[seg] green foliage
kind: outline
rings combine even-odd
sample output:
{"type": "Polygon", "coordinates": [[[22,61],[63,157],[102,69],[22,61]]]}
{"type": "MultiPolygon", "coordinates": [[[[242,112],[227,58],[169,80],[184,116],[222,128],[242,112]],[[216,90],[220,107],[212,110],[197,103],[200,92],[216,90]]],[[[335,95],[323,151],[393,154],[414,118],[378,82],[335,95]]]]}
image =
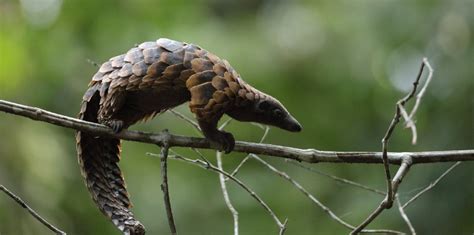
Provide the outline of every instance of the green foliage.
{"type": "MultiPolygon", "coordinates": [[[[395,101],[408,91],[423,56],[427,56],[435,69],[434,79],[424,99],[417,116],[419,144],[411,147],[409,131],[398,128],[390,144],[390,151],[444,150],[472,148],[474,142],[473,111],[474,1],[269,1],[201,0],[197,1],[171,0],[152,1],[34,0],[0,1],[0,98],[39,107],[70,116],[78,114],[80,101],[90,79],[97,69],[88,60],[99,63],[124,52],[137,43],[164,37],[195,43],[228,60],[250,84],[280,99],[304,127],[302,133],[294,134],[272,129],[266,142],[297,147],[330,150],[359,150],[376,151],[380,149],[380,141],[393,114],[395,101]]],[[[46,218],[70,234],[118,234],[115,229],[94,206],[82,181],[76,161],[74,131],[0,113],[0,182],[23,198],[46,218]]],[[[232,220],[221,195],[216,174],[178,162],[170,162],[170,190],[178,231],[182,234],[232,234],[232,220]]],[[[473,163],[463,163],[435,188],[406,210],[419,234],[470,234],[474,229],[472,222],[474,207],[473,163]]],[[[253,160],[249,161],[238,176],[262,196],[281,218],[289,218],[287,234],[340,234],[348,232],[296,190],[253,160]]],[[[167,234],[168,229],[160,188],[159,161],[144,154],[159,151],[158,147],[125,142],[121,163],[135,207],[134,212],[152,234],[167,234]]],[[[359,224],[379,203],[380,197],[332,181],[276,159],[270,161],[295,178],[320,200],[353,224],[359,224]]],[[[268,215],[248,194],[229,182],[230,197],[240,214],[241,234],[275,234],[278,228],[268,215]]],[[[50,234],[47,230],[7,197],[0,193],[0,234],[50,234]]],[[[312,167],[382,189],[384,185],[382,166],[364,165],[323,164],[312,167]]],[[[447,163],[413,167],[400,190],[403,201],[415,194],[417,189],[428,184],[447,168],[447,163]]],[[[196,132],[171,114],[164,114],[151,122],[133,128],[156,132],[167,127],[173,133],[197,136],[196,132]]],[[[370,227],[409,231],[395,209],[379,217],[370,227]]],[[[233,122],[229,128],[239,140],[257,141],[263,133],[260,129],[250,124],[233,122]]],[[[233,153],[223,159],[225,169],[233,169],[245,155],[233,153]]],[[[195,158],[194,152],[177,148],[180,153],[195,158]]],[[[209,159],[214,159],[212,151],[205,151],[209,159]]],[[[189,115],[185,104],[180,110],[189,115]]]]}

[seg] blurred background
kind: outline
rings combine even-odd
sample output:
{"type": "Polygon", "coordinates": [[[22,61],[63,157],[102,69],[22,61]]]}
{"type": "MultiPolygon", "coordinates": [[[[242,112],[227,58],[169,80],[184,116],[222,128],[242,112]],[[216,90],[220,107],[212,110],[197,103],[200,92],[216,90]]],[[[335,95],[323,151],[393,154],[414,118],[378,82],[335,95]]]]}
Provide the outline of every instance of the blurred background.
{"type": "MultiPolygon", "coordinates": [[[[412,147],[410,131],[397,128],[389,147],[390,151],[420,151],[466,149],[474,147],[474,0],[449,1],[433,0],[401,1],[342,1],[198,0],[194,1],[174,0],[122,0],[118,1],[72,0],[1,0],[0,7],[0,99],[38,107],[69,116],[77,116],[82,95],[97,68],[90,61],[100,63],[126,51],[137,43],[164,37],[195,43],[229,61],[248,83],[278,98],[304,126],[303,132],[295,134],[272,128],[265,142],[302,148],[347,151],[379,151],[381,139],[393,115],[395,102],[408,91],[425,55],[436,71],[416,117],[419,143],[412,147]]],[[[81,177],[76,157],[74,131],[6,114],[0,112],[0,182],[25,200],[49,221],[70,234],[119,234],[116,230],[94,206],[81,177]]],[[[179,234],[232,234],[232,216],[225,205],[216,174],[185,163],[171,161],[169,169],[171,197],[179,234]]],[[[405,210],[419,234],[471,234],[474,230],[474,163],[465,162],[454,170],[437,186],[405,210]]],[[[282,220],[288,218],[287,234],[346,234],[348,230],[330,218],[299,191],[254,160],[249,160],[237,176],[259,194],[282,220]]],[[[146,152],[160,152],[156,146],[125,141],[121,163],[135,207],[133,211],[148,229],[148,234],[169,234],[160,186],[159,159],[147,156],[146,152]]],[[[380,203],[381,196],[342,184],[274,158],[263,157],[278,168],[285,171],[337,214],[352,224],[359,224],[380,203]]],[[[239,213],[241,234],[276,234],[278,229],[269,215],[244,191],[230,181],[228,185],[231,200],[239,213]]],[[[9,198],[0,193],[0,235],[51,233],[9,198]]],[[[359,182],[383,190],[385,186],[382,165],[312,164],[315,169],[359,182]]],[[[401,200],[405,201],[444,172],[452,163],[413,166],[400,189],[401,200]]],[[[191,127],[171,114],[166,113],[147,123],[131,128],[156,132],[166,128],[177,134],[199,136],[191,127]]],[[[396,208],[385,212],[368,227],[408,231],[396,208]]],[[[232,122],[228,128],[239,140],[258,141],[264,132],[253,124],[232,122]]],[[[231,171],[246,155],[233,153],[224,157],[224,168],[231,171]]],[[[177,147],[176,152],[196,159],[196,153],[177,147]]],[[[191,117],[186,104],[177,109],[191,117]]],[[[213,151],[203,151],[210,160],[215,161],[213,151]]]]}

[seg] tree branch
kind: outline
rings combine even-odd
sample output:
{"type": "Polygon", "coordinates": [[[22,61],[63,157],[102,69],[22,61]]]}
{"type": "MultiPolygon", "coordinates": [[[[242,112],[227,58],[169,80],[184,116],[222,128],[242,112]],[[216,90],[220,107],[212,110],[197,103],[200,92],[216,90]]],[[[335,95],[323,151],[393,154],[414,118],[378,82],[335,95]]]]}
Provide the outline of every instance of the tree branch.
{"type": "Polygon", "coordinates": [[[43,218],[34,210],[30,207],[19,197],[7,189],[7,188],[0,184],[0,190],[2,191],[15,201],[22,207],[26,209],[33,217],[44,225],[53,232],[59,235],[65,235],[67,234],[63,231],[55,227],[55,226],[48,222],[43,218]]]}
{"type": "MultiPolygon", "coordinates": [[[[172,235],[176,235],[177,233],[175,224],[172,211],[169,193],[168,183],[167,166],[167,162],[169,146],[165,141],[164,145],[161,150],[160,159],[161,165],[160,163],[162,178],[161,189],[163,192],[163,196],[166,212],[169,225],[170,231],[172,235]]],[[[165,133],[167,132],[166,130],[165,133]]]]}
{"type": "MultiPolygon", "coordinates": [[[[226,184],[225,175],[221,173],[219,173],[219,180],[224,200],[228,208],[232,215],[234,224],[234,235],[238,235],[239,233],[239,221],[238,212],[232,204],[228,193],[226,184]]],[[[217,168],[224,172],[223,168],[222,163],[222,152],[216,151],[217,168]]]]}
{"type": "MultiPolygon", "coordinates": [[[[210,149],[210,144],[206,139],[193,137],[188,137],[177,135],[162,133],[150,133],[135,131],[125,130],[119,133],[114,133],[113,130],[106,126],[101,124],[84,121],[37,108],[0,100],[0,111],[16,115],[30,118],[34,120],[45,122],[55,125],[100,135],[118,138],[131,141],[156,144],[162,147],[166,141],[170,147],[188,147],[210,149]]],[[[354,152],[332,151],[324,151],[313,149],[302,149],[278,145],[254,143],[241,141],[236,141],[234,151],[239,152],[250,153],[290,159],[312,163],[324,162],[339,163],[382,163],[382,152],[354,152]]],[[[474,149],[466,150],[431,151],[427,152],[387,152],[387,159],[390,164],[401,164],[402,160],[404,156],[410,156],[414,164],[466,161],[474,161],[474,149]]]]}

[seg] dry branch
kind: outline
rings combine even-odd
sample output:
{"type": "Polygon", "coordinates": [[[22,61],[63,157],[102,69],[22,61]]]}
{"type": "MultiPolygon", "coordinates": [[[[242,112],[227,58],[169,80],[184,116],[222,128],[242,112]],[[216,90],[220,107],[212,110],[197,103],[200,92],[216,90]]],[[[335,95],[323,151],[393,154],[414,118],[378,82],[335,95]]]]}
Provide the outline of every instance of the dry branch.
{"type": "MultiPolygon", "coordinates": [[[[188,137],[166,133],[149,133],[137,131],[125,130],[119,133],[114,133],[112,129],[104,125],[81,120],[58,114],[37,108],[0,100],[0,111],[30,118],[34,120],[45,122],[55,125],[100,135],[118,138],[131,141],[156,144],[162,147],[166,141],[170,147],[188,147],[210,149],[210,144],[206,139],[193,137],[188,137]]],[[[304,149],[268,144],[236,141],[234,152],[251,153],[283,158],[312,163],[326,162],[337,163],[382,163],[382,152],[357,152],[335,151],[324,151],[313,149],[304,149]]],[[[474,161],[474,149],[466,150],[431,151],[423,152],[388,152],[387,156],[389,164],[401,164],[402,160],[405,156],[410,156],[414,164],[466,161],[474,161]]]]}
{"type": "Polygon", "coordinates": [[[2,191],[16,202],[22,207],[26,209],[33,217],[44,225],[49,229],[56,234],[61,235],[65,235],[67,234],[63,231],[55,227],[55,226],[48,222],[43,218],[34,210],[19,197],[2,185],[0,183],[0,190],[2,191]]]}
{"type": "MultiPolygon", "coordinates": [[[[238,235],[239,233],[239,221],[238,212],[232,204],[228,193],[226,183],[226,179],[224,174],[219,173],[219,181],[224,199],[225,202],[228,208],[232,215],[234,224],[234,235],[238,235]]],[[[216,154],[217,166],[220,170],[225,171],[223,170],[222,161],[222,153],[217,151],[216,154]]]]}
{"type": "Polygon", "coordinates": [[[169,193],[168,181],[167,168],[167,160],[168,156],[169,148],[168,144],[165,142],[165,143],[161,150],[160,159],[160,163],[162,178],[161,189],[163,192],[163,196],[166,212],[169,225],[170,231],[172,235],[176,235],[177,233],[175,224],[172,211],[169,193]]]}

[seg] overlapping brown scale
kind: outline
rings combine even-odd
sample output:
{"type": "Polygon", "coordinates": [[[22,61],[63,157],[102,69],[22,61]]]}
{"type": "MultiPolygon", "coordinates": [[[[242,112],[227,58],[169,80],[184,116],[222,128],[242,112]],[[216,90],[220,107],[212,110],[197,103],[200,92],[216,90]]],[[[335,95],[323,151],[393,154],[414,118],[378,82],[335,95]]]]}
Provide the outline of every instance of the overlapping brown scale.
{"type": "Polygon", "coordinates": [[[93,76],[92,81],[98,81],[102,80],[102,79],[104,75],[103,73],[99,72],[98,72],[93,76]]]}
{"type": "MultiPolygon", "coordinates": [[[[205,71],[197,73],[189,77],[186,82],[186,87],[189,89],[197,85],[208,82],[212,81],[212,78],[216,75],[213,71],[209,70],[207,71],[205,71]]],[[[208,83],[211,84],[212,87],[212,83],[208,83]]],[[[214,86],[213,89],[215,90],[214,86]]]]}
{"type": "Polygon", "coordinates": [[[237,82],[229,81],[231,82],[227,81],[227,83],[229,87],[232,91],[235,94],[239,93],[238,92],[241,88],[241,87],[237,82]]]}
{"type": "Polygon", "coordinates": [[[196,71],[197,72],[209,70],[212,70],[213,68],[213,63],[208,60],[201,58],[196,58],[191,61],[191,65],[192,69],[196,71]]]}
{"type": "Polygon", "coordinates": [[[194,86],[190,88],[191,98],[190,105],[191,107],[203,105],[207,104],[209,98],[213,96],[213,95],[216,90],[212,85],[211,82],[207,82],[202,84],[194,86]]]}
{"type": "Polygon", "coordinates": [[[145,79],[139,76],[133,75],[128,78],[128,83],[138,83],[142,81],[143,80],[145,79]]]}
{"type": "Polygon", "coordinates": [[[212,80],[212,85],[218,90],[222,90],[227,87],[228,87],[228,85],[226,81],[223,77],[219,76],[215,76],[212,80]]]}
{"type": "MultiPolygon", "coordinates": [[[[93,86],[88,89],[83,96],[83,101],[89,102],[92,97],[96,92],[98,89],[100,85],[98,84],[97,84],[93,86]]],[[[83,106],[85,106],[84,104],[83,106]]]]}
{"type": "Polygon", "coordinates": [[[173,89],[173,82],[164,78],[160,78],[153,81],[152,82],[150,86],[152,87],[150,88],[161,90],[166,90],[173,89]]]}
{"type": "Polygon", "coordinates": [[[198,57],[195,53],[195,51],[186,51],[185,49],[185,53],[183,59],[183,63],[186,68],[191,68],[191,61],[196,58],[198,58],[198,57]]]}
{"type": "Polygon", "coordinates": [[[221,59],[219,57],[212,53],[208,52],[206,55],[207,58],[214,64],[220,63],[221,59]]]}
{"type": "Polygon", "coordinates": [[[143,60],[144,56],[143,55],[142,50],[136,47],[131,49],[125,54],[124,61],[129,63],[134,64],[142,60],[143,60]]]}
{"type": "Polygon", "coordinates": [[[199,46],[192,44],[188,44],[184,46],[183,49],[187,52],[193,52],[193,53],[198,50],[202,50],[201,49],[199,46]]]}
{"type": "Polygon", "coordinates": [[[108,73],[108,79],[112,79],[111,80],[115,79],[119,77],[119,71],[121,70],[116,70],[112,71],[109,75],[108,73]]]}
{"type": "Polygon", "coordinates": [[[224,91],[226,95],[229,99],[233,100],[236,95],[236,93],[235,93],[229,88],[225,88],[224,91]]]}
{"type": "Polygon", "coordinates": [[[196,52],[195,52],[197,56],[202,58],[206,57],[208,53],[207,51],[203,49],[198,49],[200,50],[196,50],[196,52]]]}
{"type": "Polygon", "coordinates": [[[213,109],[212,108],[216,103],[217,102],[213,99],[210,99],[206,105],[205,104],[204,109],[209,110],[213,109]]]}
{"type": "MultiPolygon", "coordinates": [[[[102,83],[99,92],[100,90],[100,95],[101,97],[105,97],[107,93],[108,87],[109,89],[110,82],[105,82],[107,83],[102,83]]],[[[101,104],[103,103],[105,99],[102,98],[100,101],[100,105],[101,104]]]]}
{"type": "Polygon", "coordinates": [[[147,48],[142,51],[142,52],[144,56],[144,62],[147,64],[151,64],[158,60],[159,59],[162,52],[164,52],[164,49],[160,48],[156,47],[158,48],[147,48]]]}
{"type": "Polygon", "coordinates": [[[165,69],[169,66],[168,64],[162,61],[157,61],[150,65],[147,70],[147,75],[151,76],[152,77],[160,77],[165,69]]]}
{"type": "Polygon", "coordinates": [[[184,68],[184,65],[182,64],[176,64],[168,66],[163,72],[161,76],[169,80],[173,80],[178,78],[180,76],[181,72],[184,68]]]}
{"type": "Polygon", "coordinates": [[[120,71],[116,70],[118,71],[113,71],[112,73],[109,74],[104,76],[100,82],[103,83],[107,83],[113,81],[111,80],[115,80],[110,77],[110,74],[111,76],[113,72],[114,72],[117,72],[113,74],[115,75],[116,73],[118,76],[118,72],[120,71]]]}
{"type": "Polygon", "coordinates": [[[227,70],[223,65],[224,64],[218,63],[214,63],[213,68],[214,72],[220,76],[224,76],[224,73],[228,71],[227,70]]]}
{"type": "Polygon", "coordinates": [[[233,78],[231,74],[232,73],[226,72],[224,74],[224,78],[228,83],[231,82],[235,82],[234,76],[233,78]]]}
{"type": "Polygon", "coordinates": [[[247,92],[245,96],[247,100],[252,101],[254,100],[254,94],[250,92],[247,92]]]}
{"type": "Polygon", "coordinates": [[[184,86],[186,85],[186,80],[187,82],[188,78],[194,74],[195,74],[194,70],[191,69],[181,70],[179,77],[175,79],[174,79],[173,83],[176,85],[180,84],[184,86]]]}
{"type": "Polygon", "coordinates": [[[184,56],[184,50],[182,50],[182,53],[178,53],[166,52],[161,53],[160,58],[160,60],[168,64],[169,65],[177,64],[178,63],[182,63],[184,56]]]}
{"type": "Polygon", "coordinates": [[[149,42],[144,42],[138,45],[138,48],[142,49],[142,50],[150,48],[156,48],[158,47],[158,43],[157,45],[156,41],[147,41],[149,42]]]}
{"type": "Polygon", "coordinates": [[[212,95],[212,99],[214,99],[216,103],[221,104],[219,103],[223,103],[229,100],[229,98],[224,91],[220,91],[219,90],[215,91],[212,95]]]}
{"type": "Polygon", "coordinates": [[[121,68],[123,66],[124,60],[125,55],[119,55],[114,57],[109,60],[110,61],[113,68],[121,68]]]}
{"type": "Polygon", "coordinates": [[[152,87],[153,86],[155,81],[143,81],[138,84],[138,88],[139,90],[152,87]]]}
{"type": "Polygon", "coordinates": [[[222,112],[223,108],[226,107],[227,104],[225,103],[216,103],[216,104],[212,106],[211,111],[211,112],[215,114],[215,113],[222,112]]]}
{"type": "Polygon", "coordinates": [[[123,77],[128,77],[132,75],[132,64],[128,63],[125,63],[118,73],[118,76],[123,77]]]}
{"type": "Polygon", "coordinates": [[[126,90],[135,90],[137,89],[139,84],[142,82],[142,78],[134,75],[132,75],[132,76],[128,78],[128,82],[126,84],[126,90]]]}
{"type": "Polygon", "coordinates": [[[242,98],[246,98],[247,91],[244,89],[240,89],[237,94],[242,98]]]}
{"type": "Polygon", "coordinates": [[[141,62],[135,63],[132,67],[132,73],[137,76],[143,76],[147,73],[148,65],[143,61],[139,61],[141,62]]]}
{"type": "Polygon", "coordinates": [[[103,63],[99,69],[99,72],[104,74],[109,72],[113,70],[113,69],[112,65],[110,61],[103,63]]]}
{"type": "Polygon", "coordinates": [[[171,52],[183,47],[184,46],[182,42],[180,42],[173,40],[165,38],[161,38],[156,41],[156,42],[159,46],[171,52]]]}
{"type": "Polygon", "coordinates": [[[120,87],[122,82],[123,82],[125,79],[128,84],[128,78],[118,78],[120,79],[115,79],[111,81],[110,88],[111,89],[118,89],[118,87],[120,87]]]}

